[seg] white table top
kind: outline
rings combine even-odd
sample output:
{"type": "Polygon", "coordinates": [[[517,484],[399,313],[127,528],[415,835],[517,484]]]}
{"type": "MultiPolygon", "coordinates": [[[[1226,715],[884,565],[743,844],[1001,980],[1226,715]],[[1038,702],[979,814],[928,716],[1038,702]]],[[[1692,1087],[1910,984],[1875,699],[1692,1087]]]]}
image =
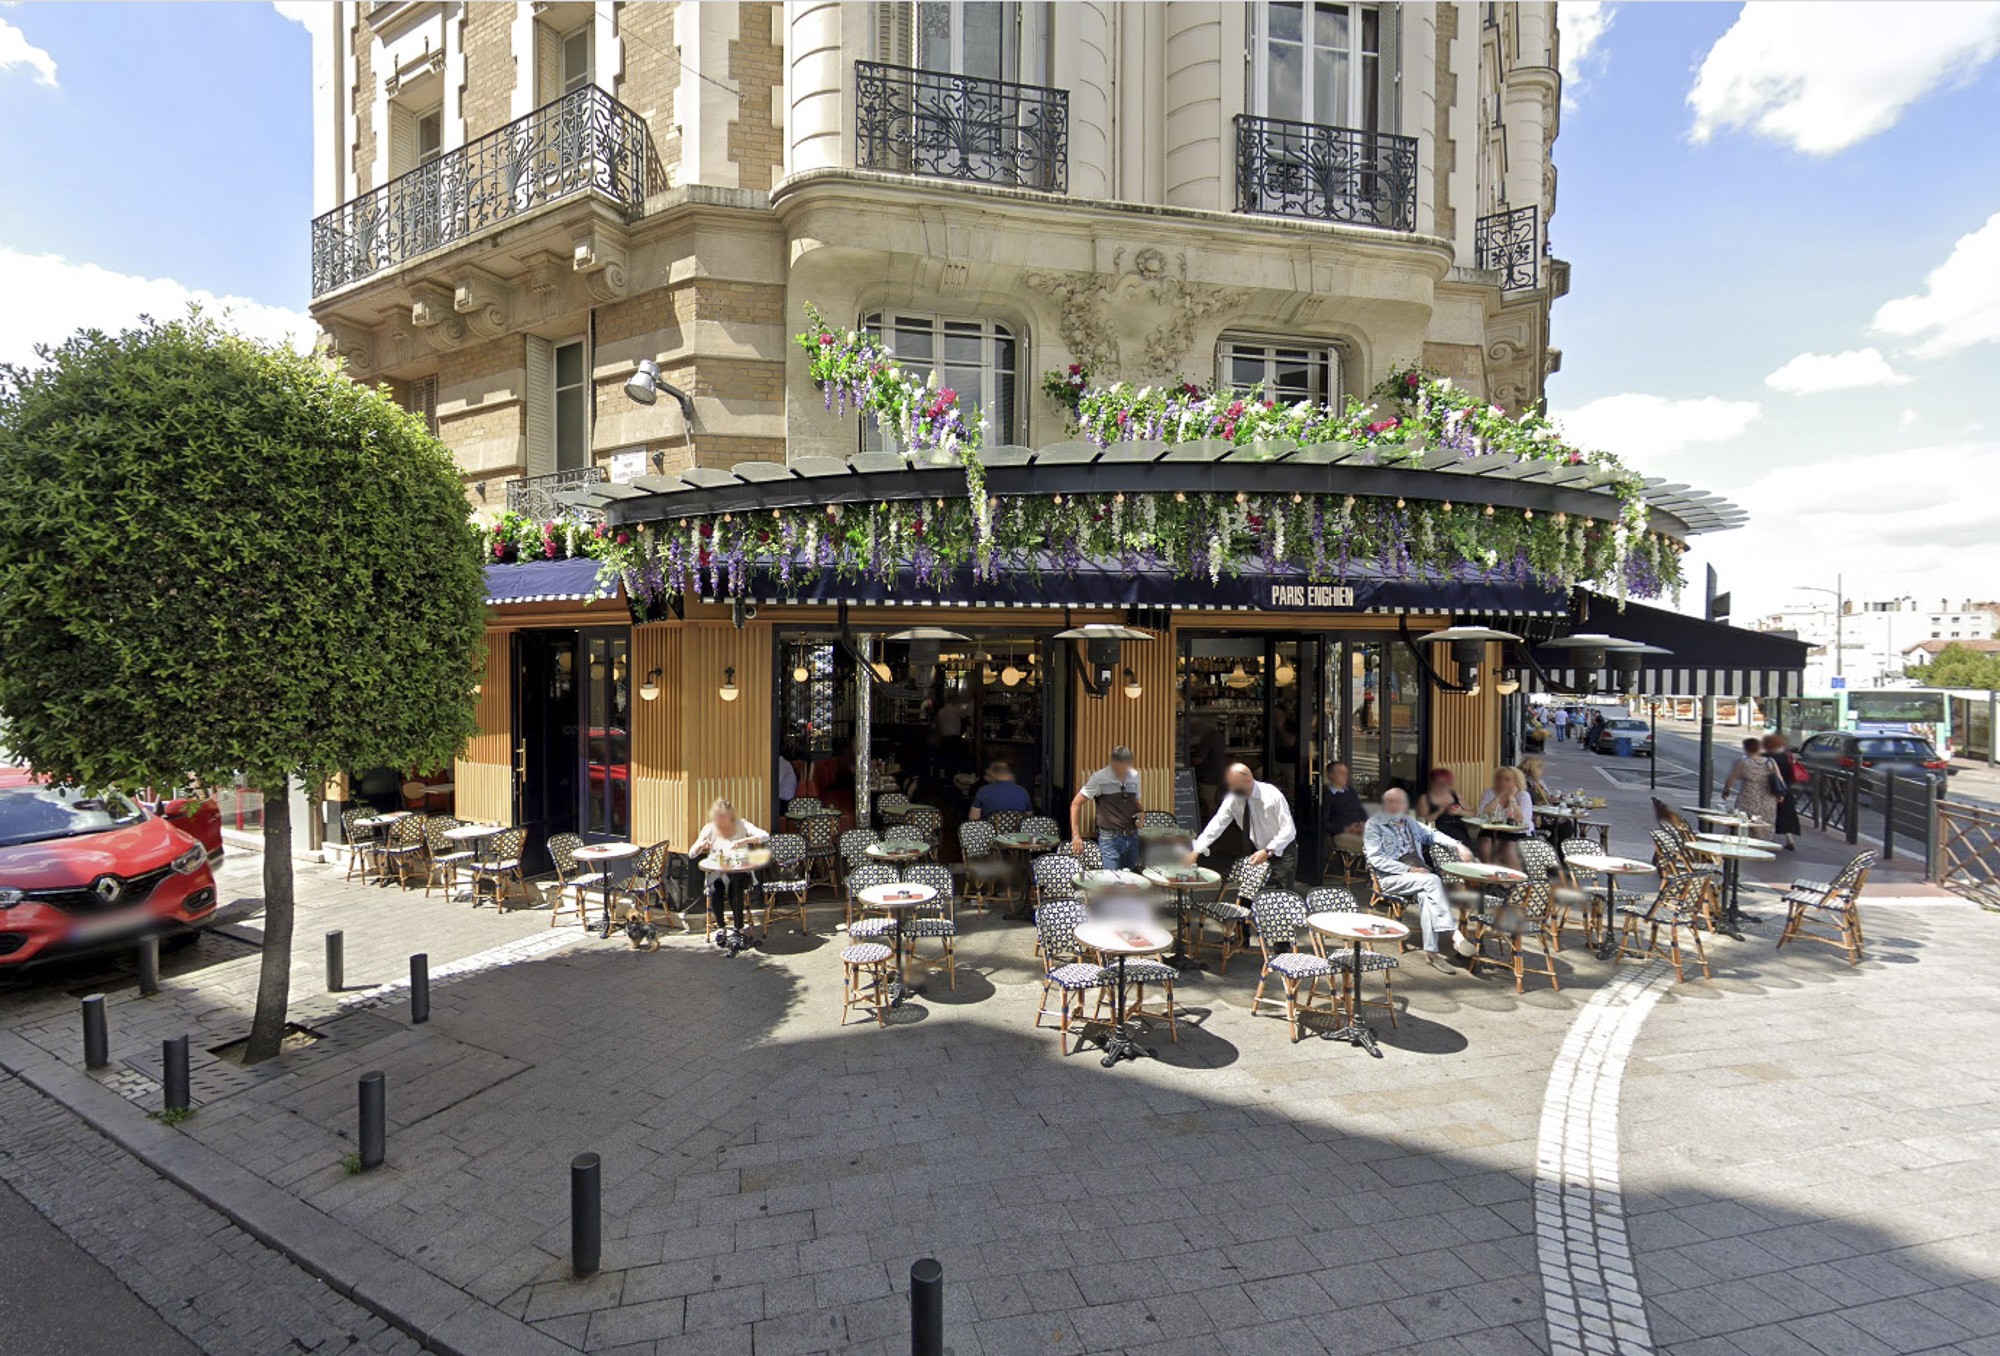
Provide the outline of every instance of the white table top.
{"type": "Polygon", "coordinates": [[[1691,841],[1685,845],[1688,851],[1711,857],[1753,861],[1774,861],[1777,855],[1774,849],[1747,843],[1734,843],[1691,841]]]}
{"type": "Polygon", "coordinates": [[[1455,876],[1474,881],[1515,884],[1524,882],[1527,878],[1523,872],[1502,866],[1474,861],[1470,862],[1448,862],[1443,864],[1442,870],[1455,876]]]}
{"type": "Polygon", "coordinates": [[[865,888],[857,893],[857,898],[871,907],[884,910],[898,910],[910,908],[933,901],[938,893],[933,887],[920,884],[892,882],[865,888]]]}
{"type": "Polygon", "coordinates": [[[502,827],[495,825],[466,824],[445,831],[445,837],[454,841],[466,842],[477,841],[494,836],[504,831],[502,827]]]}
{"type": "Polygon", "coordinates": [[[610,842],[606,843],[588,844],[575,848],[572,856],[584,860],[614,860],[635,855],[641,850],[638,845],[627,842],[610,842]]]}
{"type": "Polygon", "coordinates": [[[1087,922],[1075,928],[1075,936],[1080,944],[1108,955],[1143,956],[1158,954],[1172,946],[1173,936],[1165,929],[1149,923],[1125,922],[1121,923],[1087,922]]]}
{"type": "Polygon", "coordinates": [[[1530,826],[1503,819],[1499,820],[1474,817],[1466,817],[1463,822],[1484,831],[1491,832],[1525,834],[1531,831],[1530,826]]]}
{"type": "Polygon", "coordinates": [[[406,811],[391,811],[360,819],[355,821],[357,827],[374,828],[385,826],[409,817],[412,812],[406,811]]]}
{"type": "Polygon", "coordinates": [[[1768,840],[1760,840],[1742,831],[1725,834],[1698,832],[1691,835],[1693,839],[1703,842],[1763,845],[1768,846],[1768,840]]]}
{"type": "Polygon", "coordinates": [[[1710,809],[1705,807],[1683,805],[1679,808],[1684,812],[1693,815],[1707,822],[1747,825],[1756,824],[1762,822],[1755,818],[1739,811],[1710,809]]]}
{"type": "Polygon", "coordinates": [[[1351,941],[1386,941],[1399,940],[1409,935],[1411,929],[1401,922],[1376,915],[1357,911],[1330,911],[1310,914],[1305,920],[1307,926],[1317,932],[1351,941]]]}
{"type": "Polygon", "coordinates": [[[769,865],[772,859],[770,851],[752,850],[745,861],[735,864],[724,864],[718,856],[712,855],[702,858],[699,864],[704,871],[715,874],[738,874],[755,872],[769,865]]]}
{"type": "Polygon", "coordinates": [[[881,860],[896,861],[913,860],[927,854],[928,850],[923,844],[907,842],[887,842],[868,845],[865,849],[866,855],[881,860]]]}
{"type": "Polygon", "coordinates": [[[1177,868],[1150,867],[1140,873],[1145,880],[1163,888],[1182,890],[1219,884],[1221,877],[1220,873],[1205,867],[1194,866],[1177,868]],[[1171,873],[1176,870],[1189,873],[1178,877],[1171,873]]]}
{"type": "Polygon", "coordinates": [[[1571,866],[1590,871],[1611,874],[1654,874],[1657,870],[1652,864],[1635,859],[1594,854],[1572,853],[1565,858],[1571,866]]]}
{"type": "Polygon", "coordinates": [[[1112,889],[1116,888],[1143,889],[1149,883],[1142,873],[1126,870],[1099,869],[1082,873],[1079,878],[1079,885],[1086,889],[1112,889]]]}

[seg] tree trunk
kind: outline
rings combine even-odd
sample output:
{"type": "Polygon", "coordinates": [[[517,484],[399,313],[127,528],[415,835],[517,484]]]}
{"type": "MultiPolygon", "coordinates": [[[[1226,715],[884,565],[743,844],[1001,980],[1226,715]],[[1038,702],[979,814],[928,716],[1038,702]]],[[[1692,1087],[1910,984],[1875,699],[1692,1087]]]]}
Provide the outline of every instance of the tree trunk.
{"type": "Polygon", "coordinates": [[[264,858],[263,867],[264,929],[256,1007],[245,1062],[254,1063],[278,1055],[284,1035],[288,1004],[294,915],[289,776],[279,776],[274,788],[268,779],[259,779],[263,797],[264,858]]]}

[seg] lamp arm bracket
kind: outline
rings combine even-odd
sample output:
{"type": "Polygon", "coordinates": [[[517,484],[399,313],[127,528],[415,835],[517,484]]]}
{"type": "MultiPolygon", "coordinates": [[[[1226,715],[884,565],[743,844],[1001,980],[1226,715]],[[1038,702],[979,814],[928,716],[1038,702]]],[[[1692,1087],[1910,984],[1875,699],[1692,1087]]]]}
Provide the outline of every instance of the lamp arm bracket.
{"type": "Polygon", "coordinates": [[[1452,693],[1465,694],[1472,690],[1472,685],[1461,685],[1448,682],[1432,667],[1423,651],[1416,643],[1409,629],[1407,612],[1399,613],[1399,639],[1409,651],[1429,680],[1441,690],[1452,693]]]}

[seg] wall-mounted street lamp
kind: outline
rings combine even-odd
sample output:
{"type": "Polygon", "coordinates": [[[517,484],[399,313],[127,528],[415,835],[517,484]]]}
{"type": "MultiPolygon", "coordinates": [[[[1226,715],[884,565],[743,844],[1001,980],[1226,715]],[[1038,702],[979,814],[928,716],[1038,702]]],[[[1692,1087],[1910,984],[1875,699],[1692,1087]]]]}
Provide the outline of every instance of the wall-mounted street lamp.
{"type": "Polygon", "coordinates": [[[736,701],[740,693],[734,677],[735,671],[733,666],[728,666],[725,672],[725,679],[719,690],[718,696],[725,702],[732,702],[736,701]]]}
{"type": "Polygon", "coordinates": [[[648,672],[639,690],[638,694],[643,701],[650,702],[657,699],[660,693],[658,681],[664,671],[659,667],[655,667],[648,672]]]}
{"type": "Polygon", "coordinates": [[[694,405],[690,395],[662,379],[659,367],[653,359],[642,359],[624,387],[626,395],[637,404],[650,407],[655,404],[660,394],[664,393],[677,402],[686,424],[691,430],[694,419],[694,405]]]}

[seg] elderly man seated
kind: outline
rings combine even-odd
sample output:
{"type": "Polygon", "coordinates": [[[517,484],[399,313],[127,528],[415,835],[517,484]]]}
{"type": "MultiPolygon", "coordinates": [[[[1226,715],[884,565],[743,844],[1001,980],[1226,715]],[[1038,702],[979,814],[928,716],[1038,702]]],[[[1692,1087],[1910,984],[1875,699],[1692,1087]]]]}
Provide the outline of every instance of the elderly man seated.
{"type": "Polygon", "coordinates": [[[1428,849],[1436,842],[1456,851],[1462,861],[1470,861],[1473,855],[1464,845],[1424,824],[1410,813],[1407,792],[1394,787],[1383,793],[1380,812],[1368,819],[1363,833],[1366,861],[1375,874],[1381,892],[1390,896],[1418,901],[1426,962],[1434,968],[1450,974],[1452,966],[1440,952],[1441,943],[1448,939],[1454,942],[1453,960],[1457,960],[1456,923],[1443,880],[1428,866],[1428,849]]]}

